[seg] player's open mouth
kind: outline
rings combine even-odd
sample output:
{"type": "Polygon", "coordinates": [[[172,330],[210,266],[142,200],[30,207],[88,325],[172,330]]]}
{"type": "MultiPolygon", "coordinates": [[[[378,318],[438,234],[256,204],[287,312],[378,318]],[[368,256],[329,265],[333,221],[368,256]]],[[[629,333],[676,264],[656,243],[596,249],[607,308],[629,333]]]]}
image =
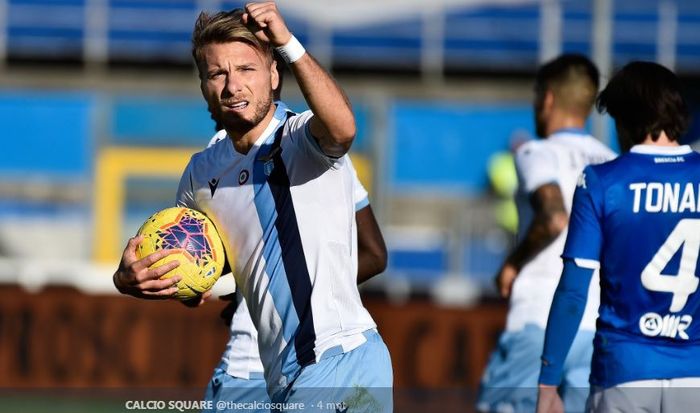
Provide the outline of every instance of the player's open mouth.
{"type": "Polygon", "coordinates": [[[241,102],[232,103],[228,104],[224,104],[224,107],[230,110],[235,111],[241,111],[247,108],[249,102],[245,101],[241,101],[241,102]]]}

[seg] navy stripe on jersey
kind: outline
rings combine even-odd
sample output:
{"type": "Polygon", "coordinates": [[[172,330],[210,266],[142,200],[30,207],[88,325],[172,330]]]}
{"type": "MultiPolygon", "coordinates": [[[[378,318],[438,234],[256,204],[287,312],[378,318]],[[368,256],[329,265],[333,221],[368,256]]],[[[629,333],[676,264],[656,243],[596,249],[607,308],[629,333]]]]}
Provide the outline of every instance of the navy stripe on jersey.
{"type": "MultiPolygon", "coordinates": [[[[282,256],[282,249],[279,242],[279,235],[275,224],[278,218],[274,199],[268,181],[268,175],[274,165],[274,159],[270,156],[274,139],[274,135],[267,137],[267,142],[261,146],[256,155],[253,170],[254,202],[262,231],[263,247],[262,253],[264,269],[269,281],[266,294],[269,294],[276,313],[281,322],[280,332],[286,346],[279,355],[283,361],[280,373],[287,376],[298,371],[299,367],[293,342],[300,323],[292,300],[291,293],[282,256]]],[[[279,130],[285,125],[283,116],[278,126],[279,130]]],[[[273,329],[277,327],[270,325],[273,329]]]]}
{"type": "Polygon", "coordinates": [[[278,129],[271,151],[274,156],[274,167],[269,177],[268,183],[274,200],[277,213],[276,228],[279,235],[279,241],[282,251],[282,257],[293,301],[300,323],[295,338],[295,346],[298,362],[302,367],[311,364],[315,361],[314,347],[316,338],[311,307],[311,295],[312,287],[304,252],[290,189],[290,181],[281,154],[281,141],[284,125],[278,129]]]}
{"type": "Polygon", "coordinates": [[[253,172],[254,200],[263,233],[263,256],[265,260],[265,271],[269,278],[269,294],[282,323],[281,332],[287,345],[280,355],[284,361],[281,373],[286,376],[293,373],[301,366],[311,364],[314,360],[315,333],[310,305],[311,285],[293,205],[285,166],[281,158],[281,139],[287,119],[293,113],[287,113],[286,117],[281,120],[272,142],[269,140],[258,149],[253,172]]]}

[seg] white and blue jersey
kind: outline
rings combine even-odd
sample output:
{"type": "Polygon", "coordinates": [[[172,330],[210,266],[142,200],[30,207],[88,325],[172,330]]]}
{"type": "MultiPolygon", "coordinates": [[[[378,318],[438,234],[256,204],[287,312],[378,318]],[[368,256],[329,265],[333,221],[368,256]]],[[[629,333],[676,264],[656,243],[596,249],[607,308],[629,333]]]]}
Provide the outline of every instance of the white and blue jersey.
{"type": "MultiPolygon", "coordinates": [[[[566,228],[561,234],[522,267],[513,283],[505,329],[492,353],[482,378],[477,401],[477,411],[488,411],[531,412],[535,410],[537,401],[537,380],[539,372],[539,359],[544,343],[544,333],[551,304],[563,267],[561,256],[566,238],[566,228]]],[[[518,148],[515,158],[518,186],[515,198],[519,217],[518,238],[523,239],[531,226],[536,214],[531,201],[534,193],[545,185],[554,184],[559,187],[567,214],[571,209],[576,183],[584,167],[612,159],[616,155],[609,148],[582,129],[571,128],[556,131],[545,139],[529,141],[518,148]]],[[[591,286],[588,303],[583,312],[582,323],[575,325],[575,341],[572,350],[562,365],[563,379],[561,387],[566,411],[578,411],[584,408],[592,350],[590,345],[595,327],[598,299],[597,282],[588,280],[591,286]]]]}
{"type": "Polygon", "coordinates": [[[687,146],[667,147],[652,145],[636,145],[630,152],[610,162],[586,168],[578,183],[563,257],[574,261],[578,267],[600,268],[601,298],[592,365],[591,384],[606,388],[631,381],[700,376],[700,323],[696,320],[700,315],[700,295],[698,291],[697,263],[700,246],[700,156],[687,146]]]}
{"type": "MultiPolygon", "coordinates": [[[[260,357],[260,353],[258,349],[258,335],[252,320],[246,303],[240,292],[236,292],[234,296],[236,303],[236,309],[233,315],[230,326],[230,337],[221,360],[221,366],[228,375],[247,380],[262,380],[264,369],[260,357]]],[[[353,185],[355,204],[355,212],[369,205],[368,193],[359,180],[350,159],[346,159],[347,164],[353,171],[353,185]]],[[[213,144],[226,137],[226,132],[216,134],[212,140],[213,144]]]]}
{"type": "Polygon", "coordinates": [[[356,286],[357,266],[357,237],[353,172],[345,158],[334,159],[324,154],[308,130],[308,123],[313,115],[310,111],[295,115],[279,102],[274,118],[247,154],[237,153],[229,140],[222,140],[192,157],[182,177],[178,193],[178,204],[203,211],[214,223],[222,239],[239,290],[243,296],[258,334],[259,349],[269,390],[284,387],[297,377],[302,368],[319,361],[326,352],[337,354],[353,350],[367,341],[365,332],[377,327],[362,303],[356,286]]]}
{"type": "MultiPolygon", "coordinates": [[[[570,128],[556,131],[545,139],[529,141],[518,148],[515,159],[518,182],[518,189],[515,197],[518,213],[518,238],[522,240],[532,223],[535,214],[531,202],[532,194],[543,185],[554,184],[559,185],[566,210],[570,211],[578,177],[586,165],[602,163],[614,158],[616,154],[595,138],[581,129],[570,128]]],[[[547,318],[552,300],[562,269],[561,257],[567,233],[565,229],[557,238],[523,266],[513,282],[505,331],[521,331],[528,325],[534,325],[542,329],[546,328],[547,318]]],[[[582,323],[581,329],[594,331],[598,300],[597,284],[594,279],[582,323]]]]}

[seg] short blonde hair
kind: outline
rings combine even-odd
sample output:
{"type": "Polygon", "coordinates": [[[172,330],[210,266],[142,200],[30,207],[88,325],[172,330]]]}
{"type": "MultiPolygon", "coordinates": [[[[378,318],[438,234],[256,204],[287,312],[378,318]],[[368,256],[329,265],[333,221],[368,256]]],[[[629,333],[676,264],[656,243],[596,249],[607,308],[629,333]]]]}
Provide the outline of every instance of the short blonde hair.
{"type": "Polygon", "coordinates": [[[192,54],[201,76],[202,72],[201,68],[201,64],[204,60],[202,51],[205,46],[212,44],[235,42],[242,42],[251,46],[257,50],[271,63],[273,60],[273,50],[269,43],[266,43],[257,38],[253,32],[243,23],[242,17],[245,12],[241,9],[235,9],[227,12],[219,12],[212,15],[206,12],[201,12],[196,20],[192,36],[192,54]]]}
{"type": "Polygon", "coordinates": [[[546,90],[550,90],[555,97],[554,104],[558,107],[582,117],[587,117],[591,111],[598,92],[599,82],[599,73],[594,64],[586,56],[575,54],[564,54],[542,66],[538,71],[536,79],[536,92],[543,96],[546,90]]]}

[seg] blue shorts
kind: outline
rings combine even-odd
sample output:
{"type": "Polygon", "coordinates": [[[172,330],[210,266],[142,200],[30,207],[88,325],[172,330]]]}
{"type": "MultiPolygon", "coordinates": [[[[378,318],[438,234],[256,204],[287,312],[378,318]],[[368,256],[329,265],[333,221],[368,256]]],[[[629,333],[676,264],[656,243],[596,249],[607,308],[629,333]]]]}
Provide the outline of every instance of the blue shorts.
{"type": "Polygon", "coordinates": [[[205,400],[212,401],[213,409],[202,410],[208,413],[241,412],[258,413],[269,412],[270,399],[267,393],[265,380],[262,373],[252,373],[251,379],[245,379],[232,376],[225,371],[225,366],[223,363],[215,368],[213,376],[207,387],[205,395],[205,400]]]}
{"type": "Polygon", "coordinates": [[[317,363],[304,367],[299,374],[288,386],[272,395],[272,401],[282,408],[276,411],[320,412],[355,411],[384,413],[393,411],[393,373],[390,356],[387,347],[375,329],[364,332],[367,341],[358,347],[346,353],[335,353],[329,350],[333,355],[324,357],[317,363]]]}
{"type": "MultiPolygon", "coordinates": [[[[534,325],[526,325],[523,330],[513,332],[507,331],[501,335],[497,347],[492,354],[481,381],[476,409],[481,412],[534,412],[536,408],[538,379],[544,342],[544,329],[534,325]]],[[[584,412],[589,391],[589,381],[594,331],[578,331],[565,362],[562,385],[558,388],[565,405],[565,412],[584,412]]]]}

